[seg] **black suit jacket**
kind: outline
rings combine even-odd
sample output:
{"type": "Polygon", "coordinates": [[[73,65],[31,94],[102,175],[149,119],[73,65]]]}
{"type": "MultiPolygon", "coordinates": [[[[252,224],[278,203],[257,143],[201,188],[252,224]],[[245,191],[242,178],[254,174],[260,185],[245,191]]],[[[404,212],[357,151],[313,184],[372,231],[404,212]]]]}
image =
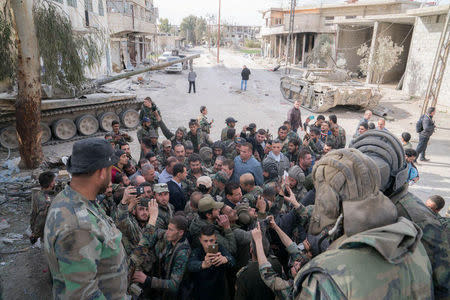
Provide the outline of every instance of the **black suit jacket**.
{"type": "Polygon", "coordinates": [[[186,202],[186,197],[184,192],[183,191],[174,181],[170,180],[167,184],[168,186],[170,198],[169,197],[169,202],[174,206],[175,210],[175,212],[178,211],[184,211],[185,206],[187,201],[186,202]]]}

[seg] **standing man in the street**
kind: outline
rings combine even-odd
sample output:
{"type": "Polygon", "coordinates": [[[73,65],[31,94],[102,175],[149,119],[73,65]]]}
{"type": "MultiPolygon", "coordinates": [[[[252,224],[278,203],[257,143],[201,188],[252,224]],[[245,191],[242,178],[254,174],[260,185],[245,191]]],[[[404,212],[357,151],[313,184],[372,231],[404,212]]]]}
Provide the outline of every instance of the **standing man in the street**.
{"type": "Polygon", "coordinates": [[[44,234],[44,242],[45,252],[53,279],[53,299],[125,299],[127,287],[127,266],[125,252],[121,242],[122,234],[116,227],[112,219],[107,216],[95,200],[97,195],[103,193],[111,182],[111,168],[118,160],[108,141],[101,139],[91,138],[76,142],[73,146],[72,154],[67,163],[67,170],[73,175],[70,184],[53,201],[47,217],[44,234]]]}
{"type": "Polygon", "coordinates": [[[197,77],[196,71],[195,73],[191,67],[189,74],[188,72],[188,75],[189,89],[188,93],[191,93],[191,89],[193,86],[193,92],[196,93],[196,90],[195,81],[197,77]]]}
{"type": "Polygon", "coordinates": [[[294,102],[294,106],[288,111],[287,117],[287,121],[290,123],[292,131],[297,132],[298,128],[302,129],[301,126],[302,124],[300,107],[301,103],[298,99],[294,102]]]}
{"type": "Polygon", "coordinates": [[[419,142],[416,151],[420,161],[430,161],[425,156],[425,152],[427,148],[427,145],[431,136],[435,130],[435,124],[432,118],[435,114],[435,107],[431,107],[427,109],[427,113],[421,117],[421,127],[419,126],[417,130],[419,134],[419,142]]]}
{"type": "Polygon", "coordinates": [[[241,90],[247,90],[247,82],[251,73],[249,69],[244,65],[242,70],[241,73],[241,79],[242,77],[241,84],[241,90]]]}

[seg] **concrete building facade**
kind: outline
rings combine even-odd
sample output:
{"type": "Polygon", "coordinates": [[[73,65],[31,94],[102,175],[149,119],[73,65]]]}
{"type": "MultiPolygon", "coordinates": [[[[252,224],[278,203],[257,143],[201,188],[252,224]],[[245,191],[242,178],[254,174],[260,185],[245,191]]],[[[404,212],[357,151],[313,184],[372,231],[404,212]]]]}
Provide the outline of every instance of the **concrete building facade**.
{"type": "MultiPolygon", "coordinates": [[[[325,40],[330,44],[333,61],[341,60],[351,71],[358,72],[360,58],[356,57],[356,49],[365,42],[371,44],[375,21],[371,20],[377,16],[392,16],[405,12],[409,9],[419,7],[420,3],[412,1],[398,0],[374,0],[372,1],[356,1],[345,4],[328,4],[316,7],[296,7],[294,21],[291,63],[306,66],[311,63],[316,63],[317,55],[314,49],[318,44],[322,45],[325,40]]],[[[264,25],[261,31],[263,56],[284,59],[286,54],[287,37],[289,32],[289,9],[273,8],[263,12],[264,25]]]]}
{"type": "Polygon", "coordinates": [[[158,16],[158,10],[154,5],[152,0],[107,0],[107,5],[108,23],[110,34],[111,56],[112,66],[115,71],[133,68],[142,63],[149,53],[156,52],[157,48],[157,27],[156,23],[158,16]]]}
{"type": "MultiPolygon", "coordinates": [[[[450,7],[449,5],[443,5],[441,6],[421,8],[408,11],[407,15],[415,17],[414,30],[412,37],[411,45],[404,78],[403,90],[412,95],[420,97],[424,97],[426,94],[428,82],[431,75],[434,60],[444,26],[446,17],[450,7]]],[[[449,60],[447,62],[438,98],[437,107],[443,111],[450,111],[450,71],[449,60]]]]}

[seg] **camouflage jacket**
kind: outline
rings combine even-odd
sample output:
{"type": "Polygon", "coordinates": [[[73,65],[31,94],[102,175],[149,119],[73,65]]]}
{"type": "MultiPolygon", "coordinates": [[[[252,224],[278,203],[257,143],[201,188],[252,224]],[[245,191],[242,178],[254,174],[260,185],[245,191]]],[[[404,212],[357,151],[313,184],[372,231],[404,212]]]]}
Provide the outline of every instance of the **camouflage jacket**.
{"type": "Polygon", "coordinates": [[[169,157],[169,156],[173,156],[173,151],[168,157],[164,152],[165,151],[161,151],[161,152],[158,156],[157,154],[157,159],[161,168],[165,168],[167,164],[167,160],[169,157]]]}
{"type": "MultiPolygon", "coordinates": [[[[267,286],[272,290],[279,299],[291,299],[292,292],[293,288],[293,279],[285,280],[279,276],[277,272],[276,273],[271,264],[272,263],[267,262],[259,267],[260,274],[262,279],[267,286]]],[[[286,248],[289,255],[290,261],[301,260],[306,260],[294,242],[286,248]]]]}
{"type": "Polygon", "coordinates": [[[407,184],[402,191],[391,198],[397,208],[399,215],[408,218],[420,227],[423,231],[422,242],[426,250],[432,266],[435,295],[437,299],[450,299],[450,245],[450,237],[448,225],[440,216],[438,216],[427,207],[423,203],[419,198],[407,191],[407,184]]]}
{"type": "Polygon", "coordinates": [[[335,145],[337,149],[345,148],[346,144],[346,133],[344,128],[340,126],[339,126],[338,130],[338,134],[337,138],[335,135],[335,145]]]}
{"type": "Polygon", "coordinates": [[[234,140],[224,140],[224,144],[223,142],[224,148],[224,156],[228,159],[234,159],[238,154],[236,148],[236,142],[235,144],[234,140]]]}
{"type": "MultiPolygon", "coordinates": [[[[233,231],[230,229],[224,229],[216,224],[214,224],[216,231],[217,243],[227,249],[232,255],[236,255],[237,247],[236,240],[233,231]]],[[[192,246],[193,250],[195,248],[202,247],[199,241],[200,231],[201,233],[201,228],[211,223],[203,219],[199,218],[194,220],[193,220],[190,226],[189,231],[191,236],[192,246]]]]}
{"type": "Polygon", "coordinates": [[[113,131],[109,132],[109,133],[112,137],[115,142],[115,143],[117,147],[118,142],[124,142],[131,143],[133,140],[133,138],[126,133],[121,131],[120,130],[117,134],[113,131]]]}
{"type": "Polygon", "coordinates": [[[191,141],[194,147],[194,152],[198,154],[199,150],[200,145],[204,144],[211,145],[212,143],[210,139],[208,134],[204,132],[199,128],[198,128],[197,132],[194,136],[190,130],[186,135],[186,140],[187,140],[191,141]]]}
{"type": "Polygon", "coordinates": [[[184,275],[190,253],[190,246],[185,236],[174,246],[165,239],[165,230],[157,229],[151,225],[147,225],[143,232],[143,236],[138,246],[133,252],[132,258],[137,264],[145,260],[145,256],[147,256],[149,251],[153,251],[154,255],[157,259],[154,266],[152,274],[151,287],[147,287],[153,289],[160,291],[160,298],[165,299],[176,299],[179,287],[184,275]]]}
{"type": "Polygon", "coordinates": [[[156,224],[156,228],[167,230],[169,222],[172,217],[173,217],[174,213],[174,208],[172,204],[168,203],[167,206],[158,205],[158,216],[156,224]]]}
{"type": "Polygon", "coordinates": [[[117,225],[118,229],[122,232],[122,242],[127,255],[130,255],[133,250],[138,244],[142,236],[143,228],[139,224],[135,217],[130,213],[128,211],[128,206],[121,203],[118,206],[118,212],[117,225]]]}
{"type": "Polygon", "coordinates": [[[243,195],[242,198],[241,202],[244,203],[248,203],[250,207],[251,207],[255,208],[258,197],[258,196],[262,195],[263,191],[263,189],[259,186],[255,186],[253,190],[243,195]]]}
{"type": "Polygon", "coordinates": [[[127,287],[127,271],[126,256],[121,242],[122,234],[115,226],[113,222],[96,203],[85,198],[67,185],[64,190],[54,199],[49,210],[46,222],[44,236],[44,245],[45,253],[53,279],[53,299],[125,299],[127,287]]]}
{"type": "MultiPolygon", "coordinates": [[[[187,177],[186,178],[182,183],[182,187],[186,193],[188,197],[196,190],[196,186],[197,178],[192,172],[190,169],[187,173],[187,177]]],[[[210,174],[206,168],[202,166],[201,168],[202,170],[202,174],[199,176],[209,176],[209,174],[210,174]]]]}
{"type": "Polygon", "coordinates": [[[141,126],[137,131],[136,133],[139,143],[141,143],[144,137],[150,137],[150,133],[155,132],[158,136],[158,132],[154,129],[150,127],[151,128],[147,128],[143,126],[141,126]]]}
{"type": "Polygon", "coordinates": [[[215,186],[213,186],[213,188],[210,194],[216,201],[220,200],[217,198],[220,197],[222,203],[225,198],[225,190],[220,190],[215,186]]]}
{"type": "Polygon", "coordinates": [[[221,141],[223,141],[227,140],[227,133],[229,128],[232,128],[228,126],[226,126],[226,127],[222,129],[221,134],[221,141]]]}
{"type": "Polygon", "coordinates": [[[207,118],[207,117],[202,114],[198,117],[198,120],[200,127],[202,131],[208,134],[210,134],[211,125],[207,118]]]}
{"type": "Polygon", "coordinates": [[[288,132],[287,137],[288,141],[295,140],[299,141],[299,137],[298,133],[292,130],[288,132]]]}
{"type": "Polygon", "coordinates": [[[424,248],[420,241],[421,231],[419,227],[405,218],[400,218],[396,223],[362,232],[347,238],[340,239],[330,246],[329,250],[315,257],[299,271],[296,276],[292,295],[294,299],[416,299],[433,299],[433,289],[431,265],[424,248]]]}
{"type": "MultiPolygon", "coordinates": [[[[149,108],[143,105],[142,105],[139,117],[140,120],[142,121],[144,117],[145,117],[149,118],[151,122],[150,126],[157,131],[158,127],[159,127],[159,123],[154,114],[152,108],[149,108]]],[[[161,118],[162,118],[162,115],[159,109],[156,105],[153,105],[161,118]]]]}
{"type": "Polygon", "coordinates": [[[40,190],[35,194],[33,194],[32,201],[32,207],[30,221],[30,225],[32,234],[36,239],[41,237],[41,241],[44,236],[44,229],[49,206],[50,207],[52,200],[55,196],[53,191],[44,191],[40,190]]]}
{"type": "Polygon", "coordinates": [[[117,206],[113,198],[113,195],[108,197],[102,194],[96,197],[96,200],[99,206],[103,209],[107,216],[111,217],[116,223],[117,217],[117,206]]]}

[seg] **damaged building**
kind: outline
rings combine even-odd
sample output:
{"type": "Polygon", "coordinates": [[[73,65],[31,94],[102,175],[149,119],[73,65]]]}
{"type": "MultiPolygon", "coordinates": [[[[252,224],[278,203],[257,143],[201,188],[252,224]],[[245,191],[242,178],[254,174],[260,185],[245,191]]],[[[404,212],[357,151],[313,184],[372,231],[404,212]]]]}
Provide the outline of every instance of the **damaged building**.
{"type": "Polygon", "coordinates": [[[156,52],[157,42],[157,27],[156,23],[158,16],[158,10],[154,5],[152,0],[107,0],[107,7],[108,23],[110,35],[111,55],[112,68],[115,72],[125,69],[131,69],[142,63],[150,53],[156,52]]]}
{"type": "MultiPolygon", "coordinates": [[[[419,7],[421,3],[404,0],[390,0],[386,1],[377,0],[373,1],[365,1],[337,4],[327,4],[311,7],[304,6],[295,8],[293,32],[291,63],[298,64],[305,66],[313,62],[314,50],[317,44],[326,42],[329,46],[332,60],[344,59],[345,63],[349,65],[351,69],[356,69],[359,63],[353,56],[353,52],[348,50],[355,49],[365,42],[370,42],[373,29],[373,22],[364,25],[359,23],[355,28],[352,22],[361,22],[373,16],[384,15],[395,15],[405,12],[409,9],[419,7]],[[364,26],[362,30],[358,25],[364,26]]],[[[264,25],[261,30],[263,56],[267,57],[284,59],[286,55],[286,48],[289,31],[289,25],[290,9],[272,8],[263,12],[264,25]]]]}

